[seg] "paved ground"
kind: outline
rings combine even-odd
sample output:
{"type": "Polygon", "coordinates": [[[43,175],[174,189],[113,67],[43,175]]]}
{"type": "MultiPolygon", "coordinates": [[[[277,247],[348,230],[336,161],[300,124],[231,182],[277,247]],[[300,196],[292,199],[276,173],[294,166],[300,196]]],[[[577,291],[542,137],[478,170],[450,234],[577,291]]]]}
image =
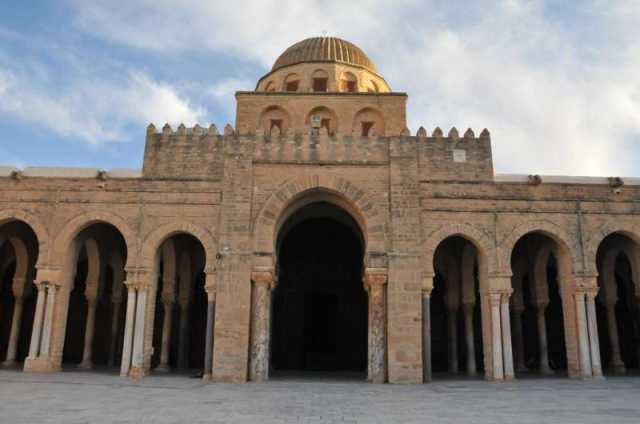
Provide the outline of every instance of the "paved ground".
{"type": "Polygon", "coordinates": [[[52,375],[35,375],[12,371],[0,371],[0,423],[67,423],[257,423],[261,424],[280,423],[499,423],[600,423],[611,424],[640,422],[640,377],[612,378],[602,381],[580,381],[561,379],[527,379],[512,383],[489,383],[482,381],[447,381],[417,386],[377,385],[337,380],[321,381],[307,378],[279,380],[261,384],[211,384],[182,376],[170,375],[148,377],[138,384],[111,374],[68,372],[52,375]]]}

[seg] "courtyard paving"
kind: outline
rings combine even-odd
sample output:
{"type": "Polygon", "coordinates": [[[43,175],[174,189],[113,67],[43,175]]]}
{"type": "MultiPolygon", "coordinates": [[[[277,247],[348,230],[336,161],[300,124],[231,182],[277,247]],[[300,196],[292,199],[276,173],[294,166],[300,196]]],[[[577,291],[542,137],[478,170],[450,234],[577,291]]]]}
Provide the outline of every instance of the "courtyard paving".
{"type": "Polygon", "coordinates": [[[37,375],[5,370],[0,372],[0,423],[68,423],[294,423],[502,423],[636,423],[640,422],[640,377],[613,378],[597,381],[581,381],[562,379],[525,379],[510,383],[490,383],[479,380],[450,380],[415,386],[377,385],[336,379],[320,380],[306,376],[282,379],[260,384],[213,384],[179,375],[154,375],[136,383],[111,374],[78,372],[66,372],[49,375],[37,375]]]}

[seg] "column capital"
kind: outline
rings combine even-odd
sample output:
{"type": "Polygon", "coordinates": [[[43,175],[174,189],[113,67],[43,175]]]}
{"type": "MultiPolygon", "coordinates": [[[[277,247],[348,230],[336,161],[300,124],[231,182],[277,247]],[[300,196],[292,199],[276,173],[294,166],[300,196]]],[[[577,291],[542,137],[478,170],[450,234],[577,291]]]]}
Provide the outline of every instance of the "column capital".
{"type": "Polygon", "coordinates": [[[263,270],[253,270],[251,273],[251,279],[255,285],[260,285],[264,285],[263,284],[268,286],[268,288],[273,288],[275,285],[275,279],[273,273],[273,271],[269,269],[263,270]]]}
{"type": "Polygon", "coordinates": [[[364,273],[363,282],[367,287],[380,286],[387,284],[388,280],[388,274],[387,269],[379,268],[367,268],[364,273]]]}
{"type": "Polygon", "coordinates": [[[586,293],[587,297],[590,301],[595,300],[599,292],[599,288],[597,287],[595,288],[594,288],[586,290],[586,293]]]}
{"type": "Polygon", "coordinates": [[[583,291],[595,289],[596,291],[598,288],[597,275],[575,275],[574,278],[574,282],[573,286],[574,290],[579,291],[583,291]]]}
{"type": "Polygon", "coordinates": [[[433,289],[434,285],[433,281],[435,276],[435,273],[431,272],[424,272],[422,278],[422,288],[423,296],[430,297],[431,293],[433,289]]]}
{"type": "Polygon", "coordinates": [[[36,277],[36,281],[43,283],[53,283],[60,280],[59,275],[60,277],[60,270],[58,267],[45,266],[37,268],[36,277]]]}
{"type": "Polygon", "coordinates": [[[488,292],[488,294],[489,299],[491,307],[492,306],[498,306],[500,305],[503,293],[499,291],[492,291],[488,292]]]}
{"type": "Polygon", "coordinates": [[[122,283],[129,288],[140,290],[149,290],[152,285],[151,277],[153,274],[150,269],[144,269],[139,268],[135,269],[127,270],[127,279],[122,283]]]}
{"type": "Polygon", "coordinates": [[[215,272],[207,272],[206,274],[204,290],[208,293],[213,293],[215,294],[217,288],[216,283],[216,276],[215,272]]]}

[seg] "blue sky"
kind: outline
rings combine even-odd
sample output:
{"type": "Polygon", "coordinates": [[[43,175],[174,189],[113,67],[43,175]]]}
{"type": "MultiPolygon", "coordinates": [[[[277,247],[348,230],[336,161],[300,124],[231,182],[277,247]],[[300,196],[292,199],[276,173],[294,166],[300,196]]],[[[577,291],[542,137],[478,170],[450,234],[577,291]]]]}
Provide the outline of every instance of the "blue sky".
{"type": "Polygon", "coordinates": [[[640,10],[639,0],[528,1],[518,0],[447,1],[443,0],[298,1],[238,0],[232,2],[184,0],[179,2],[163,0],[93,1],[71,0],[45,1],[25,0],[4,4],[0,16],[0,164],[24,166],[80,166],[104,168],[141,167],[145,128],[149,121],[223,126],[234,119],[234,90],[253,89],[258,78],[265,73],[281,51],[298,40],[325,33],[350,40],[365,50],[395,90],[409,93],[408,124],[414,133],[421,124],[430,132],[436,127],[480,130],[487,126],[492,134],[497,172],[640,176],[640,10]]]}

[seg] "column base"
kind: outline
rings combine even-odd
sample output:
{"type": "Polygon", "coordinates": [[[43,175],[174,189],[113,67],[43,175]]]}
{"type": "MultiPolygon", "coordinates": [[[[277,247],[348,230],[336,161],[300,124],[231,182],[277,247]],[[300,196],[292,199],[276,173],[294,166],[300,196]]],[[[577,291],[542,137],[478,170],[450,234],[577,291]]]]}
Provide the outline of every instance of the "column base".
{"type": "Polygon", "coordinates": [[[2,367],[7,368],[15,368],[19,365],[18,364],[16,360],[10,360],[2,362],[2,367]]]}
{"type": "Polygon", "coordinates": [[[78,365],[78,369],[89,370],[93,368],[93,366],[92,362],[82,362],[78,365]]]}
{"type": "Polygon", "coordinates": [[[129,373],[129,377],[134,380],[137,381],[142,379],[143,377],[147,375],[147,373],[144,367],[134,366],[130,369],[129,373]]]}
{"type": "Polygon", "coordinates": [[[626,368],[623,362],[616,362],[610,365],[610,367],[612,372],[616,375],[625,375],[626,373],[626,368]]]}
{"type": "Polygon", "coordinates": [[[548,368],[542,368],[538,371],[540,375],[547,376],[551,376],[555,375],[555,373],[552,369],[548,368]]]}
{"type": "Polygon", "coordinates": [[[49,358],[32,358],[26,357],[24,365],[24,372],[29,373],[53,373],[61,371],[61,367],[52,363],[49,358]]]}
{"type": "Polygon", "coordinates": [[[170,372],[170,367],[167,365],[160,365],[155,368],[154,367],[154,372],[166,373],[170,372]]]}

